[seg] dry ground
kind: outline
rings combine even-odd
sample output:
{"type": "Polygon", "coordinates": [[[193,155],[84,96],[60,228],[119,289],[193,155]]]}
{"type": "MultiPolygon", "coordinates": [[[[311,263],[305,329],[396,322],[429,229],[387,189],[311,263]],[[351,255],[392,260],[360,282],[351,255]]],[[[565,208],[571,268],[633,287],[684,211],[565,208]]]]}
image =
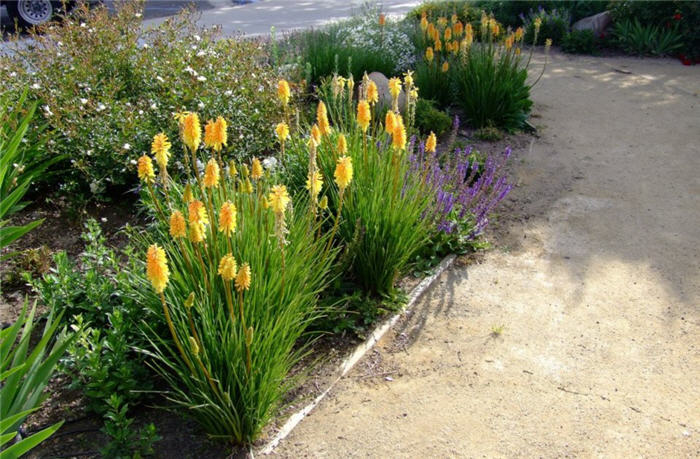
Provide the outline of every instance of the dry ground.
{"type": "Polygon", "coordinates": [[[515,175],[518,185],[501,211],[503,217],[491,231],[498,245],[478,264],[450,269],[420,304],[278,448],[275,454],[285,457],[605,456],[697,457],[700,453],[700,132],[700,67],[683,67],[675,61],[622,58],[576,58],[554,54],[552,66],[533,92],[540,136],[516,155],[515,175]],[[498,337],[491,329],[503,326],[498,337]]]}

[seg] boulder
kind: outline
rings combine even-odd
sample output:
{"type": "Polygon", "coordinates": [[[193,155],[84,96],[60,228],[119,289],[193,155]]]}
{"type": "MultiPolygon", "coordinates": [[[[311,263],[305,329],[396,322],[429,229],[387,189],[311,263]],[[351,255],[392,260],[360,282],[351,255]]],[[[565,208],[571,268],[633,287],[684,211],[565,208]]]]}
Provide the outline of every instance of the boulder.
{"type": "Polygon", "coordinates": [[[612,19],[609,11],[605,11],[595,15],[584,18],[574,23],[571,29],[580,31],[585,30],[591,30],[596,37],[600,37],[611,22],[612,19]]]}

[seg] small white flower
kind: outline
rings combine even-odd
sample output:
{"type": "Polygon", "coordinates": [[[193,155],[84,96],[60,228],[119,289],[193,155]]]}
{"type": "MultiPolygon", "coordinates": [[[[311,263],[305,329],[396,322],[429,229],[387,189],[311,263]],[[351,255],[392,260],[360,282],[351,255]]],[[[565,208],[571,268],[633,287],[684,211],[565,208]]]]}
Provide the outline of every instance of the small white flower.
{"type": "Polygon", "coordinates": [[[40,89],[40,85],[38,83],[34,83],[31,87],[31,88],[36,90],[40,89]]]}
{"type": "Polygon", "coordinates": [[[154,101],[150,106],[150,107],[152,110],[156,110],[158,106],[157,105],[154,101]]]}
{"type": "Polygon", "coordinates": [[[143,110],[139,110],[138,113],[139,115],[143,115],[144,111],[143,113],[143,110]]]}
{"type": "Polygon", "coordinates": [[[193,37],[195,40],[199,42],[200,40],[201,42],[201,38],[200,36],[195,34],[193,37]]]}
{"type": "Polygon", "coordinates": [[[233,93],[233,91],[231,90],[227,90],[223,93],[227,96],[231,96],[233,93]]]}
{"type": "Polygon", "coordinates": [[[135,165],[137,164],[137,161],[135,159],[131,159],[133,160],[130,160],[130,164],[135,165]]]}
{"type": "Polygon", "coordinates": [[[45,111],[46,116],[52,116],[53,114],[53,113],[50,109],[48,105],[44,105],[43,107],[44,113],[45,111]]]}
{"type": "Polygon", "coordinates": [[[136,13],[135,16],[137,18],[141,18],[142,16],[142,14],[140,13],[136,13]]]}
{"type": "Polygon", "coordinates": [[[80,100],[81,105],[83,105],[87,104],[88,100],[89,99],[83,98],[78,99],[80,100]]]}
{"type": "Polygon", "coordinates": [[[87,23],[81,22],[80,25],[81,28],[85,28],[87,27],[86,24],[87,23]]]}
{"type": "Polygon", "coordinates": [[[203,50],[201,50],[197,52],[196,56],[198,57],[202,57],[206,55],[206,52],[203,50]]]}
{"type": "Polygon", "coordinates": [[[96,194],[99,190],[99,184],[95,181],[94,181],[90,183],[90,191],[94,194],[96,194]]]}
{"type": "Polygon", "coordinates": [[[10,77],[14,77],[13,78],[17,76],[16,71],[15,73],[14,71],[10,73],[10,77]]]}
{"type": "Polygon", "coordinates": [[[129,150],[131,149],[131,145],[129,143],[125,143],[122,147],[123,149],[128,151],[129,150]]]}
{"type": "Polygon", "coordinates": [[[100,112],[106,109],[106,107],[103,103],[99,103],[96,108],[96,111],[100,112]]]}
{"type": "Polygon", "coordinates": [[[266,158],[261,162],[266,169],[271,170],[276,168],[278,162],[276,158],[271,156],[266,158]]]}
{"type": "Polygon", "coordinates": [[[105,223],[109,220],[105,217],[102,217],[101,220],[104,224],[105,223]]]}
{"type": "Polygon", "coordinates": [[[163,83],[164,81],[164,79],[162,77],[158,76],[156,76],[156,78],[159,82],[163,83]]]}
{"type": "Polygon", "coordinates": [[[202,110],[205,108],[205,104],[204,103],[200,101],[198,105],[198,107],[201,111],[202,110]]]}
{"type": "Polygon", "coordinates": [[[207,80],[206,77],[200,75],[200,76],[197,77],[197,80],[201,82],[205,82],[207,80]]]}

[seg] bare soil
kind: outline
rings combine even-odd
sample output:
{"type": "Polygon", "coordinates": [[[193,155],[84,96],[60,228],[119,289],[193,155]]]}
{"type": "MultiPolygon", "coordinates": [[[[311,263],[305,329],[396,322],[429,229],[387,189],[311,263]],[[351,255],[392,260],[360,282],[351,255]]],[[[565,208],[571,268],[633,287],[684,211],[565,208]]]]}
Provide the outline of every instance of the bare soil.
{"type": "Polygon", "coordinates": [[[344,457],[609,456],[696,457],[700,456],[700,238],[700,109],[698,102],[700,67],[683,67],[676,60],[577,57],[555,54],[544,78],[532,92],[539,136],[516,150],[514,169],[517,186],[505,203],[489,234],[496,247],[476,263],[450,269],[426,297],[278,447],[275,454],[284,457],[344,457]]]}

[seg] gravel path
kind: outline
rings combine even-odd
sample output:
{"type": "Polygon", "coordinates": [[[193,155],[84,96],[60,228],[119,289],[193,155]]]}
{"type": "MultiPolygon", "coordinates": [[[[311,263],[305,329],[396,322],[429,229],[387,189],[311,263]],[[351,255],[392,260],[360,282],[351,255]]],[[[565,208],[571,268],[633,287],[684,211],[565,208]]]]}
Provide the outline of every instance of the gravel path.
{"type": "Polygon", "coordinates": [[[700,67],[683,67],[675,61],[622,58],[576,58],[556,54],[546,75],[532,93],[541,136],[520,152],[515,170],[518,186],[502,209],[503,219],[496,229],[497,248],[484,255],[481,263],[450,269],[417,309],[393,331],[276,450],[282,457],[609,456],[697,457],[700,453],[700,172],[700,67]],[[503,325],[503,333],[496,337],[490,329],[503,325]]]}

